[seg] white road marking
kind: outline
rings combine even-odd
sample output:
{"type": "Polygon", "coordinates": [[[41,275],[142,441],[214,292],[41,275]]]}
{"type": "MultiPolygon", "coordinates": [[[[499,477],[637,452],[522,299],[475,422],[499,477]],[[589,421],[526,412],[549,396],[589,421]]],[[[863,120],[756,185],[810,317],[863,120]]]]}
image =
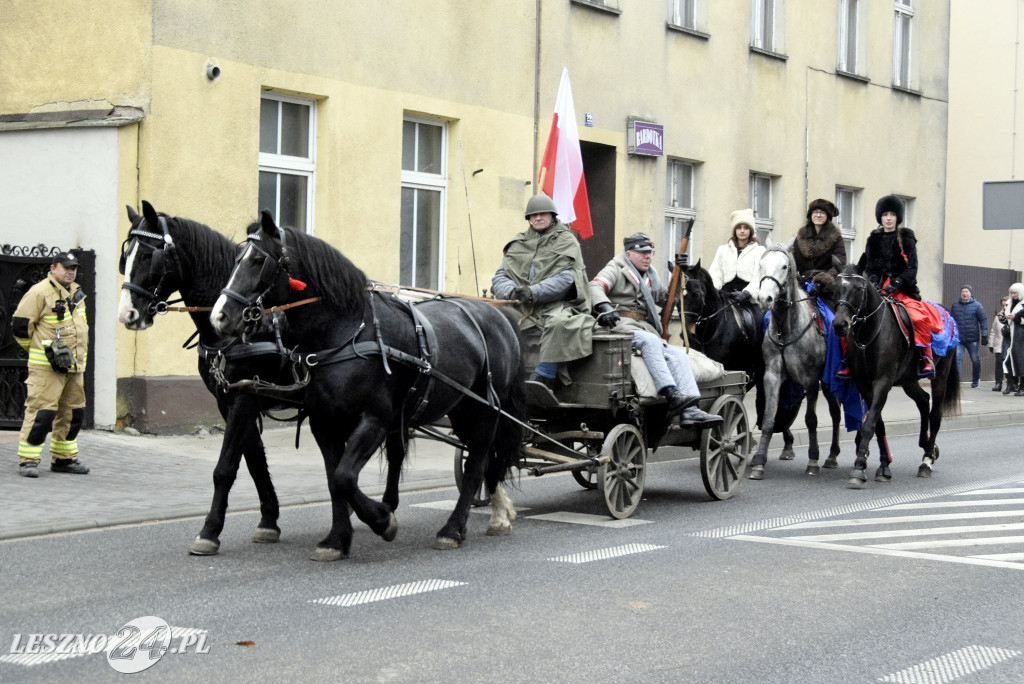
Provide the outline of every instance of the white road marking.
{"type": "Polygon", "coordinates": [[[899,549],[942,548],[963,547],[989,545],[1012,544],[1024,543],[1024,536],[1005,536],[1003,537],[986,537],[950,540],[938,540],[872,545],[872,548],[899,549]]]}
{"type": "Polygon", "coordinates": [[[600,560],[604,560],[623,556],[666,548],[666,546],[662,546],[646,544],[636,544],[634,543],[620,546],[573,554],[546,559],[550,561],[580,564],[600,560]]]}
{"type": "Polygon", "coordinates": [[[341,595],[311,600],[310,603],[335,606],[347,607],[445,589],[468,584],[464,582],[431,579],[415,582],[368,590],[341,595]]]}
{"type": "Polygon", "coordinates": [[[968,491],[956,494],[956,496],[988,495],[1011,494],[1024,494],[1024,487],[1020,488],[1006,488],[984,489],[968,491]]]}
{"type": "Polygon", "coordinates": [[[566,512],[555,512],[526,516],[526,519],[542,520],[555,522],[586,525],[613,528],[622,528],[645,524],[649,524],[652,521],[633,518],[619,519],[611,519],[606,516],[566,512]]]}
{"type": "Polygon", "coordinates": [[[996,560],[1015,561],[1024,561],[1024,553],[1006,553],[1004,554],[997,554],[977,555],[973,556],[974,558],[996,560]]]}
{"type": "Polygon", "coordinates": [[[984,669],[1021,655],[1020,652],[1001,648],[972,645],[937,657],[894,673],[881,677],[876,681],[906,684],[943,684],[984,669]]]}
{"type": "Polygon", "coordinates": [[[867,532],[863,532],[817,535],[794,535],[786,538],[816,541],[832,541],[922,536],[958,534],[972,532],[987,532],[1017,530],[1024,530],[1024,523],[1009,523],[1005,524],[942,527],[895,530],[879,530],[867,532]]]}
{"type": "Polygon", "coordinates": [[[963,557],[884,548],[877,546],[859,546],[779,538],[738,535],[729,539],[763,543],[857,553],[948,562],[1020,570],[1024,570],[1024,563],[1020,563],[972,557],[963,557]]]}
{"type": "Polygon", "coordinates": [[[811,529],[829,527],[836,527],[925,522],[948,520],[962,520],[1007,517],[1024,517],[1024,510],[966,512],[943,514],[933,514],[910,516],[900,516],[818,521],[799,523],[777,528],[782,530],[811,529]]]}
{"type": "MultiPolygon", "coordinates": [[[[413,504],[409,507],[416,507],[448,511],[453,511],[457,503],[457,500],[441,500],[437,501],[413,504]]],[[[485,514],[490,516],[492,512],[491,505],[477,507],[473,505],[470,509],[471,513],[485,514]]],[[[520,507],[516,506],[516,512],[530,510],[528,507],[520,507]]]]}
{"type": "Polygon", "coordinates": [[[1024,504],[1024,498],[1008,498],[1004,499],[971,500],[934,502],[901,504],[888,506],[878,509],[887,511],[894,510],[905,510],[939,508],[951,508],[977,506],[987,506],[1010,505],[1024,504]]]}

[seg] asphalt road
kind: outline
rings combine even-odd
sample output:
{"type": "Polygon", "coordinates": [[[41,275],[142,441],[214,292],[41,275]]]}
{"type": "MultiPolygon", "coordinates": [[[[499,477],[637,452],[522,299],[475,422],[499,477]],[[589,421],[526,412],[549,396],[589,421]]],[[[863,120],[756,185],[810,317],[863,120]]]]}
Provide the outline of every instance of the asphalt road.
{"type": "MultiPolygon", "coordinates": [[[[769,461],[767,480],[745,483],[734,500],[713,503],[704,493],[695,459],[650,464],[645,499],[631,519],[611,522],[598,492],[584,491],[567,475],[522,480],[513,495],[520,512],[511,537],[485,537],[486,514],[471,515],[469,543],[457,551],[434,551],[430,544],[456,494],[451,486],[403,495],[398,538],[388,545],[358,522],[351,557],[338,563],[316,564],[307,557],[327,528],[329,508],[321,504],[285,508],[281,543],[259,546],[248,541],[257,518],[253,513],[230,514],[219,557],[190,557],[185,552],[199,525],[192,519],[0,541],[0,682],[125,681],[103,653],[67,657],[17,652],[37,634],[101,636],[125,657],[123,626],[140,617],[155,616],[171,627],[170,650],[135,677],[140,681],[553,682],[949,682],[1024,682],[1024,573],[1024,463],[1020,459],[1020,427],[942,431],[942,454],[932,479],[918,479],[916,437],[892,437],[894,481],[857,491],[844,488],[852,455],[841,456],[842,468],[811,479],[803,474],[805,452],[792,462],[769,461]]],[[[119,664],[138,665],[155,652],[144,646],[119,664]]]]}

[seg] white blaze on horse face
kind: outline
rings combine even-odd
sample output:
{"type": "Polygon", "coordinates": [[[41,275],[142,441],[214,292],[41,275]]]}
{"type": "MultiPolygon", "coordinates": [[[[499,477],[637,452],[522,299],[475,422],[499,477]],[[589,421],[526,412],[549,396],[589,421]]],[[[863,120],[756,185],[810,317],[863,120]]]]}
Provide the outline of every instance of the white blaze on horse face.
{"type": "MultiPolygon", "coordinates": [[[[118,310],[118,320],[123,324],[127,326],[138,322],[141,330],[149,325],[139,321],[140,315],[132,302],[131,291],[122,288],[121,292],[118,310]]],[[[125,282],[131,282],[131,276],[133,269],[134,260],[139,248],[137,239],[126,256],[125,275],[125,282]]]]}
{"type": "MultiPolygon", "coordinates": [[[[210,317],[211,324],[218,333],[225,333],[230,323],[229,318],[223,309],[229,301],[226,295],[220,294],[217,299],[211,310],[210,317]]],[[[250,256],[252,251],[252,245],[247,245],[242,255],[236,264],[224,289],[235,290],[236,276],[242,266],[250,256]]]]}

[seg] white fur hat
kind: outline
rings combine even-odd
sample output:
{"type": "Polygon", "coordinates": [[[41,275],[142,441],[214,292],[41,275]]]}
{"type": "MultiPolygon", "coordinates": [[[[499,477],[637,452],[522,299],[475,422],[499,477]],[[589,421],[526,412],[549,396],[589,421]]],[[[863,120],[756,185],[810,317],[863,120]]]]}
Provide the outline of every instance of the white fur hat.
{"type": "Polygon", "coordinates": [[[754,213],[752,209],[749,208],[733,211],[731,215],[731,228],[733,229],[740,224],[745,224],[749,226],[752,232],[756,229],[754,213]]]}

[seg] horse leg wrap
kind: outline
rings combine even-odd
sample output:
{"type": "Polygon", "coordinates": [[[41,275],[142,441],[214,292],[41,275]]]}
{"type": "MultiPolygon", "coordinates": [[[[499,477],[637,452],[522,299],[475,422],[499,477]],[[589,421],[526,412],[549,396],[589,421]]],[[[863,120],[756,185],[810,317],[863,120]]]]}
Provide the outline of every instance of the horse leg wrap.
{"type": "Polygon", "coordinates": [[[57,414],[56,410],[42,409],[37,412],[31,429],[26,439],[27,442],[32,445],[40,445],[45,441],[47,434],[51,431],[53,422],[57,414]]]}

